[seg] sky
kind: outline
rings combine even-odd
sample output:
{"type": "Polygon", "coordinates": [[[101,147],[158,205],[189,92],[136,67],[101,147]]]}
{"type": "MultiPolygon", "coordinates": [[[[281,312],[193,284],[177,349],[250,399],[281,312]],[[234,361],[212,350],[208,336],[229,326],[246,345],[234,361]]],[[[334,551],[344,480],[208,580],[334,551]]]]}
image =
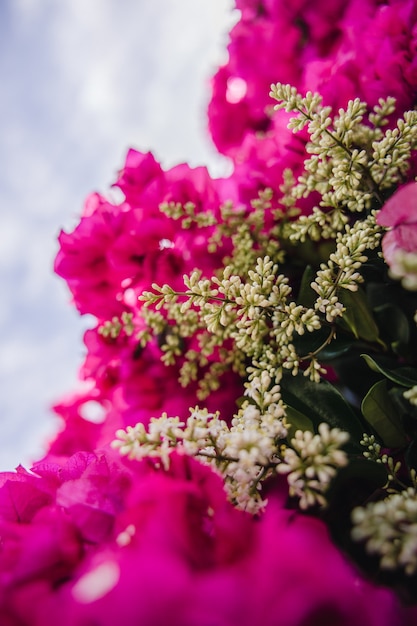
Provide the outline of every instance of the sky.
{"type": "Polygon", "coordinates": [[[206,130],[206,108],[210,94],[209,81],[218,66],[226,61],[227,33],[237,17],[229,0],[0,0],[0,260],[0,470],[12,470],[20,463],[27,467],[42,454],[59,423],[48,407],[77,387],[77,371],[83,360],[82,334],[92,320],[81,318],[70,304],[70,295],[62,280],[53,275],[52,267],[60,229],[71,230],[78,222],[84,199],[93,190],[107,194],[129,147],[152,152],[165,168],[186,161],[193,166],[206,164],[214,175],[226,172],[229,165],[216,154],[206,130]]]}

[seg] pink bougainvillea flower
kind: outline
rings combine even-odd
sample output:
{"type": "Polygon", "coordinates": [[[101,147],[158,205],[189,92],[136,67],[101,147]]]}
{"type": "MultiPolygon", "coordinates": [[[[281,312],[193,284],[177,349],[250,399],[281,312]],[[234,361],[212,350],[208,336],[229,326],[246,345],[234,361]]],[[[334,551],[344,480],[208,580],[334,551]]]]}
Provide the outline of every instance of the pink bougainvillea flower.
{"type": "Polygon", "coordinates": [[[192,202],[197,213],[210,211],[219,217],[219,207],[224,199],[218,193],[223,186],[212,180],[206,168],[201,167],[193,169],[184,164],[164,172],[150,153],[143,154],[131,149],[127,154],[125,166],[116,184],[125,195],[125,201],[116,206],[97,194],[93,194],[87,199],[82,217],[77,227],[71,233],[61,232],[59,239],[60,248],[55,261],[55,272],[66,280],[77,308],[83,314],[90,313],[103,321],[119,315],[128,307],[139,308],[137,297],[155,282],[162,284],[167,282],[179,289],[183,288],[182,276],[199,265],[204,273],[212,274],[227,250],[211,255],[207,254],[207,240],[213,229],[199,230],[197,235],[195,224],[188,230],[182,230],[181,224],[163,214],[159,208],[162,203],[171,202],[185,204],[192,202]]]}
{"type": "Polygon", "coordinates": [[[64,398],[52,408],[61,421],[55,436],[48,446],[47,454],[48,458],[55,458],[70,457],[79,450],[92,451],[108,444],[117,428],[122,428],[124,424],[119,415],[111,411],[109,401],[102,397],[100,391],[96,388],[71,394],[64,398]]]}
{"type": "Polygon", "coordinates": [[[164,624],[183,626],[253,626],[256,622],[266,626],[334,626],[408,626],[415,617],[415,611],[402,609],[393,594],[364,580],[331,542],[323,522],[283,508],[283,483],[279,482],[277,496],[272,492],[266,514],[259,520],[237,510],[227,501],[221,478],[208,467],[188,457],[173,452],[169,471],[159,469],[151,462],[123,461],[112,453],[78,453],[64,464],[45,461],[34,466],[35,475],[23,473],[8,476],[5,482],[36,482],[40,490],[48,493],[48,500],[38,500],[34,494],[27,493],[28,502],[37,501],[31,520],[0,520],[3,559],[0,563],[0,620],[7,626],[82,626],[89,624],[135,626],[158,626],[164,624]]]}
{"type": "Polygon", "coordinates": [[[395,248],[396,247],[403,249],[408,252],[417,252],[417,183],[413,182],[403,186],[390,197],[379,212],[377,216],[377,220],[378,224],[392,229],[385,236],[384,255],[387,261],[390,261],[395,248]]]}
{"type": "Polygon", "coordinates": [[[301,30],[282,13],[272,20],[262,13],[254,15],[244,13],[241,19],[230,32],[229,59],[227,65],[221,68],[212,80],[213,96],[208,108],[209,128],[214,142],[219,152],[238,159],[239,147],[247,133],[263,133],[270,127],[272,103],[269,96],[270,84],[278,80],[298,84],[300,68],[296,62],[301,36],[301,30]]]}
{"type": "Polygon", "coordinates": [[[72,293],[75,305],[82,314],[89,313],[110,318],[123,310],[116,297],[120,287],[118,283],[113,280],[107,258],[107,251],[120,230],[123,219],[123,214],[120,207],[115,207],[96,193],[86,201],[90,208],[87,215],[81,218],[80,222],[72,233],[61,232],[58,239],[60,245],[60,249],[55,260],[54,268],[56,273],[65,279],[72,293]],[[95,204],[94,210],[90,207],[95,204]]]}
{"type": "Polygon", "coordinates": [[[402,279],[403,286],[409,289],[417,290],[417,183],[413,182],[402,187],[389,198],[377,215],[377,223],[390,229],[384,236],[382,242],[382,248],[385,260],[389,266],[392,277],[402,279]]]}
{"type": "Polygon", "coordinates": [[[143,153],[131,148],[126,155],[125,164],[119,173],[119,177],[113,186],[119,187],[123,193],[127,204],[133,207],[141,208],[149,212],[157,213],[159,204],[164,193],[165,187],[164,173],[160,165],[155,159],[151,152],[143,153]]]}
{"type": "Polygon", "coordinates": [[[380,3],[373,0],[350,0],[339,24],[340,36],[333,46],[323,58],[320,54],[306,63],[302,84],[302,88],[317,91],[323,95],[325,103],[337,108],[346,106],[347,100],[359,97],[371,107],[378,103],[379,98],[396,97],[397,109],[393,121],[405,110],[412,108],[417,93],[416,48],[416,31],[417,15],[415,3],[410,0],[391,1],[380,3]]]}
{"type": "Polygon", "coordinates": [[[212,623],[248,626],[254,623],[261,623],[265,626],[319,626],[327,625],[348,626],[355,624],[362,626],[403,626],[405,618],[393,594],[366,582],[346,560],[330,541],[326,527],[321,521],[286,510],[272,500],[269,504],[265,515],[255,526],[252,536],[239,560],[199,580],[193,595],[194,601],[189,603],[190,623],[206,625],[212,623]],[[205,620],[204,615],[210,615],[211,622],[205,620]]]}

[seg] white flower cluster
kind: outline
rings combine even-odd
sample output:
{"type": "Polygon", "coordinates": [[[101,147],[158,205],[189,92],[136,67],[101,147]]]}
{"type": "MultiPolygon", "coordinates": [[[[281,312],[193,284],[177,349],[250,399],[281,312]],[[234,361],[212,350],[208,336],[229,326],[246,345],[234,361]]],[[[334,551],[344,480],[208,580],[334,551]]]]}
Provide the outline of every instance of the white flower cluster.
{"type": "Polygon", "coordinates": [[[284,409],[281,403],[279,386],[273,384],[266,372],[259,378],[255,377],[247,386],[246,394],[248,398],[232,421],[230,426],[215,413],[195,407],[186,421],[163,414],[159,419],[153,418],[147,429],[140,423],[133,427],[118,431],[112,446],[131,459],[158,458],[165,469],[169,469],[170,455],[173,450],[193,456],[210,465],[223,476],[226,490],[231,501],[239,508],[254,514],[262,510],[266,503],[261,496],[262,482],[275,473],[287,474],[291,494],[300,498],[300,508],[305,509],[315,505],[326,506],[325,494],[338,469],[347,464],[347,455],[341,448],[349,438],[348,434],[336,428],[331,429],[323,422],[316,433],[297,431],[289,446],[284,444],[288,431],[284,409]]]}
{"type": "MultiPolygon", "coordinates": [[[[301,361],[307,362],[303,373],[316,383],[324,371],[318,360],[320,349],[306,355],[297,354],[298,336],[331,324],[328,344],[336,335],[336,325],[347,316],[352,296],[362,281],[361,267],[368,259],[367,251],[379,246],[382,230],[375,222],[374,212],[351,226],[352,214],[382,205],[387,190],[402,180],[410,160],[410,151],[417,148],[417,112],[407,112],[394,129],[382,130],[396,106],[392,98],[382,99],[369,115],[367,105],[356,98],[333,116],[331,109],[323,106],[320,95],[308,93],[303,97],[292,86],[278,84],[271,86],[271,95],[278,103],[276,107],[295,113],[289,125],[296,131],[306,127],[310,135],[303,175],[296,180],[290,172],[285,172],[281,198],[276,198],[285,211],[273,207],[273,192],[267,188],[247,207],[235,207],[229,202],[219,207],[220,217],[216,224],[213,215],[199,214],[192,203],[163,205],[161,209],[188,229],[193,223],[200,228],[210,227],[208,253],[220,250],[226,239],[231,247],[230,256],[223,258],[223,269],[210,279],[197,270],[184,277],[185,292],[176,292],[168,285],[152,285],[153,292],[145,292],[139,298],[146,303],[142,314],[146,327],[141,330],[139,338],[142,347],[157,334],[165,365],[179,364],[179,380],[184,387],[194,380],[198,383],[198,399],[203,400],[219,386],[219,377],[230,368],[245,378],[248,374],[259,376],[264,369],[278,381],[284,367],[296,375],[301,361]],[[294,297],[288,278],[279,271],[285,256],[283,242],[330,239],[335,239],[336,248],[321,266],[310,286],[316,293],[316,301],[304,307],[294,297]],[[313,192],[319,193],[322,199],[309,216],[298,215],[297,200],[313,192]],[[265,218],[272,215],[275,221],[272,225],[265,218]]],[[[407,276],[413,275],[415,259],[402,259],[409,266],[407,276]]]]}
{"type": "Polygon", "coordinates": [[[381,229],[375,222],[374,214],[370,214],[365,220],[358,221],[351,227],[347,225],[344,232],[338,234],[336,250],[330,256],[327,264],[322,264],[311,287],[319,294],[315,304],[316,310],[325,314],[328,322],[332,322],[338,317],[343,315],[344,308],[337,295],[338,290],[343,289],[354,292],[358,289],[358,284],[364,281],[359,271],[362,265],[368,258],[365,252],[376,248],[381,236],[381,229]]]}
{"type": "MultiPolygon", "coordinates": [[[[173,449],[210,464],[223,476],[230,499],[240,508],[255,513],[266,504],[261,496],[262,481],[276,473],[287,475],[291,495],[297,497],[301,508],[326,505],[326,493],[338,470],[349,462],[343,447],[349,434],[321,423],[317,433],[297,431],[288,444],[288,427],[279,386],[285,369],[297,376],[300,368],[311,381],[319,382],[324,370],[318,359],[322,350],[333,341],[341,326],[357,337],[359,332],[351,309],[366,296],[359,287],[363,280],[361,272],[370,252],[379,246],[382,230],[375,222],[375,215],[387,194],[403,179],[409,165],[411,150],[417,149],[417,112],[407,112],[394,129],[382,130],[396,106],[393,98],[382,99],[369,115],[367,105],[356,98],[334,115],[329,107],[323,107],[320,95],[308,93],[304,98],[291,86],[278,84],[271,87],[271,96],[278,101],[277,107],[294,113],[289,126],[296,132],[306,127],[310,136],[303,173],[296,181],[292,172],[285,172],[281,198],[274,198],[271,190],[266,189],[248,206],[237,207],[228,202],[218,208],[219,213],[199,212],[195,204],[165,203],[159,208],[186,228],[209,228],[206,253],[221,252],[224,242],[229,254],[211,278],[197,270],[184,277],[184,291],[178,292],[169,285],[152,285],[153,291],[145,292],[139,298],[144,304],[136,335],[142,347],[156,339],[165,365],[178,367],[180,383],[184,386],[197,381],[199,402],[220,386],[220,375],[231,369],[245,381],[246,398],[230,425],[217,414],[195,406],[187,419],[164,415],[152,419],[147,429],[141,423],[118,432],[114,447],[134,459],[153,457],[167,469],[173,449]],[[294,281],[281,271],[286,252],[299,242],[332,239],[329,253],[315,275],[310,267],[304,272],[298,295],[291,290],[301,276],[301,270],[294,281]],[[314,192],[322,197],[308,216],[301,215],[296,202],[314,192]],[[321,329],[319,347],[302,336],[321,329]]],[[[386,465],[388,486],[398,486],[399,463],[383,453],[373,437],[364,435],[365,457],[386,465]]],[[[417,262],[414,254],[399,258],[397,271],[407,289],[417,289],[417,262]]],[[[134,332],[131,318],[105,322],[100,332],[111,338],[134,332]]],[[[373,508],[354,513],[358,519],[372,519],[373,508]]],[[[404,393],[411,403],[417,404],[417,386],[404,393]]],[[[413,522],[405,526],[409,537],[415,533],[413,522]]],[[[403,508],[411,516],[411,494],[403,508]]],[[[417,568],[402,556],[406,570],[417,568]]],[[[392,506],[389,500],[378,504],[379,509],[392,506]]],[[[372,325],[365,339],[374,340],[372,325]]],[[[389,549],[383,548],[386,562],[389,549]]]]}
{"type": "MultiPolygon", "coordinates": [[[[249,270],[246,278],[232,273],[232,266],[226,266],[220,277],[202,278],[201,272],[196,270],[190,276],[184,275],[185,292],[176,292],[168,285],[152,285],[155,292],[144,292],[140,298],[147,304],[166,310],[167,322],[162,347],[164,363],[174,364],[177,358],[184,355],[185,363],[181,364],[180,379],[183,384],[197,379],[200,387],[199,399],[203,399],[214,389],[218,387],[218,375],[230,367],[244,376],[247,372],[245,363],[251,361],[255,376],[266,369],[273,379],[280,379],[282,367],[292,370],[294,375],[298,372],[299,360],[293,344],[293,337],[321,328],[320,316],[314,310],[291,301],[292,291],[287,277],[278,273],[278,265],[268,256],[257,258],[254,268],[249,270]],[[181,352],[181,340],[195,335],[198,340],[199,348],[181,352]],[[233,349],[222,349],[222,361],[208,363],[212,354],[229,340],[233,340],[233,349]],[[202,376],[198,376],[198,367],[210,369],[202,376]],[[262,370],[255,365],[262,360],[262,370]],[[178,301],[183,297],[187,299],[182,302],[178,301]],[[264,352],[267,345],[268,353],[264,352]]],[[[150,321],[161,336],[163,332],[163,319],[162,314],[156,319],[154,311],[149,317],[145,308],[144,319],[150,321]]],[[[314,366],[306,371],[315,381],[320,368],[314,366]]],[[[141,337],[142,345],[152,337],[146,330],[141,337]]]]}
{"type": "Polygon", "coordinates": [[[365,458],[372,461],[378,462],[382,462],[381,453],[381,446],[376,440],[375,436],[364,433],[360,443],[365,449],[362,453],[365,458]]]}
{"type": "Polygon", "coordinates": [[[384,500],[370,503],[365,507],[356,507],[352,513],[353,528],[351,532],[353,539],[358,542],[364,541],[368,553],[380,557],[380,568],[388,570],[403,569],[407,575],[414,575],[417,571],[417,494],[415,488],[409,488],[399,493],[391,494],[384,500]]]}
{"type": "Polygon", "coordinates": [[[117,338],[121,334],[122,330],[128,336],[132,335],[134,331],[133,314],[125,311],[121,314],[120,318],[115,316],[110,320],[105,322],[98,328],[98,332],[105,337],[109,337],[113,339],[117,338]]]}
{"type": "Polygon", "coordinates": [[[349,435],[337,428],[330,429],[328,424],[320,423],[317,435],[309,431],[296,431],[295,436],[291,441],[291,447],[287,448],[283,456],[283,461],[277,468],[278,473],[287,474],[290,495],[300,498],[299,504],[300,508],[305,509],[316,505],[325,506],[326,502],[325,493],[340,467],[347,465],[348,459],[346,452],[340,448],[349,440],[349,435]]]}
{"type": "MultiPolygon", "coordinates": [[[[309,92],[303,98],[292,85],[276,84],[271,86],[270,96],[279,103],[273,108],[295,113],[288,126],[296,133],[307,126],[310,139],[305,150],[312,156],[304,162],[304,171],[290,193],[295,198],[307,197],[314,190],[321,194],[320,206],[331,211],[343,207],[352,213],[371,208],[371,201],[376,198],[381,205],[383,195],[381,191],[401,182],[409,167],[411,152],[417,145],[417,111],[408,111],[397,122],[397,127],[382,132],[381,127],[387,124],[388,118],[395,110],[394,98],[380,99],[379,103],[367,117],[368,123],[363,122],[368,106],[357,98],[348,102],[346,110],[341,109],[333,117],[331,107],[324,107],[320,95],[309,92]]],[[[300,238],[305,238],[307,224],[309,234],[315,238],[313,222],[324,227],[324,236],[331,237],[331,223],[324,220],[318,210],[308,221],[300,220],[300,238]]]]}
{"type": "Polygon", "coordinates": [[[396,280],[401,280],[402,285],[406,290],[417,291],[417,253],[413,252],[408,252],[404,250],[398,249],[393,256],[390,266],[389,273],[392,278],[396,280]]]}
{"type": "MultiPolygon", "coordinates": [[[[375,435],[369,435],[365,433],[360,443],[365,449],[362,454],[368,460],[384,465],[387,472],[387,481],[383,488],[390,492],[397,492],[399,487],[405,487],[404,483],[398,477],[402,466],[401,462],[395,459],[391,456],[383,452],[380,444],[376,440],[375,435]]],[[[413,474],[410,474],[411,480],[413,480],[413,474]]]]}
{"type": "Polygon", "coordinates": [[[196,205],[190,201],[183,204],[176,202],[164,202],[159,205],[159,210],[175,220],[181,220],[181,227],[185,229],[190,228],[192,224],[196,224],[199,227],[206,227],[214,225],[216,223],[216,219],[214,215],[211,211],[200,212],[196,212],[196,205]]]}
{"type": "Polygon", "coordinates": [[[168,417],[165,412],[159,419],[152,418],[147,430],[141,422],[133,427],[117,431],[115,440],[112,445],[123,455],[139,460],[148,457],[160,459],[165,469],[169,468],[169,456],[173,449],[194,456],[216,468],[223,476],[230,499],[241,509],[254,513],[258,512],[265,504],[260,495],[261,482],[274,471],[280,461],[279,454],[280,443],[287,435],[284,410],[280,401],[279,385],[271,385],[272,381],[265,372],[261,378],[256,378],[248,385],[246,394],[254,404],[247,400],[233,419],[230,427],[217,415],[196,407],[190,410],[190,415],[186,421],[181,421],[179,417],[168,417]]]}

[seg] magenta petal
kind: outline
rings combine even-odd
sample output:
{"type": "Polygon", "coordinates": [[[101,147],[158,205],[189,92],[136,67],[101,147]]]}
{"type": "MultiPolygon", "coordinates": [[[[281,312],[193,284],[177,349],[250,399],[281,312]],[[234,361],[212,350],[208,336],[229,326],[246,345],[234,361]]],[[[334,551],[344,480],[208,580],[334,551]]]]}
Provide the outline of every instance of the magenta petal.
{"type": "Polygon", "coordinates": [[[377,223],[386,227],[394,227],[400,224],[413,224],[417,223],[417,183],[413,182],[402,187],[389,198],[377,215],[377,223]]]}

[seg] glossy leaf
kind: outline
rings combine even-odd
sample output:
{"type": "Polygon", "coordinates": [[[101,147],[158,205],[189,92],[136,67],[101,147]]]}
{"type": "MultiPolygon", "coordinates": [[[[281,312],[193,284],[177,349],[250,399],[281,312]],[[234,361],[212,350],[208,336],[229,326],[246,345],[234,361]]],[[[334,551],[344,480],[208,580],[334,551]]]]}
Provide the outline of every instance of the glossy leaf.
{"type": "MultiPolygon", "coordinates": [[[[342,490],[342,496],[346,501],[346,487],[350,484],[350,491],[353,483],[357,483],[359,493],[366,482],[366,492],[369,496],[372,492],[381,488],[386,484],[388,476],[386,468],[383,464],[374,462],[363,457],[358,458],[354,458],[349,461],[348,465],[338,470],[337,474],[331,485],[329,492],[329,499],[334,497],[335,492],[342,490]]],[[[354,505],[358,505],[363,498],[362,495],[354,505]]]]}
{"type": "Polygon", "coordinates": [[[414,440],[409,446],[405,455],[405,459],[407,466],[410,470],[412,469],[417,470],[417,440],[414,440]]]}
{"type": "Polygon", "coordinates": [[[333,385],[324,380],[319,383],[314,383],[301,374],[295,376],[285,375],[281,384],[282,397],[285,404],[295,409],[303,415],[308,417],[313,423],[315,431],[321,422],[326,422],[332,427],[337,427],[348,432],[351,436],[351,443],[358,444],[363,434],[364,430],[360,420],[353,410],[340,393],[333,385]]]}
{"type": "Polygon", "coordinates": [[[315,276],[315,272],[311,265],[307,265],[301,280],[301,284],[297,301],[300,304],[307,307],[313,307],[316,297],[315,293],[311,287],[311,283],[313,282],[315,276]]]}
{"type": "Polygon", "coordinates": [[[300,336],[295,336],[293,342],[296,350],[298,354],[304,356],[317,351],[324,346],[317,354],[317,358],[321,361],[328,361],[339,357],[349,351],[355,340],[351,336],[345,337],[337,337],[331,340],[330,344],[326,344],[329,337],[330,331],[329,327],[325,327],[310,333],[306,333],[300,336]]]}
{"type": "Polygon", "coordinates": [[[408,343],[410,336],[410,330],[408,318],[402,310],[397,306],[391,303],[386,303],[386,304],[379,306],[374,309],[375,316],[384,339],[397,349],[408,343]]]}
{"type": "Polygon", "coordinates": [[[363,339],[370,342],[377,342],[379,337],[379,330],[370,310],[365,293],[360,289],[354,292],[345,289],[340,291],[339,295],[339,299],[345,307],[346,311],[343,315],[343,323],[347,326],[357,339],[363,339]]]}
{"type": "Polygon", "coordinates": [[[290,427],[288,430],[288,441],[292,438],[297,430],[307,431],[314,431],[313,422],[307,416],[300,412],[292,406],[286,406],[286,413],[287,417],[290,427]]]}
{"type": "Polygon", "coordinates": [[[386,380],[381,380],[374,384],[364,399],[361,408],[364,417],[378,435],[385,446],[392,448],[402,447],[406,444],[407,439],[400,420],[399,415],[389,395],[386,380]]]}
{"type": "Polygon", "coordinates": [[[327,513],[327,517],[333,535],[341,545],[346,545],[346,540],[349,544],[350,526],[350,515],[353,508],[364,503],[387,484],[388,474],[386,468],[383,464],[360,457],[350,459],[348,465],[339,469],[335,477],[332,481],[326,496],[329,502],[329,509],[327,513]]]}
{"type": "Polygon", "coordinates": [[[391,381],[399,385],[409,388],[417,384],[417,371],[415,368],[407,367],[401,367],[394,370],[386,367],[377,362],[374,358],[366,354],[361,354],[370,369],[381,374],[391,381]]]}

